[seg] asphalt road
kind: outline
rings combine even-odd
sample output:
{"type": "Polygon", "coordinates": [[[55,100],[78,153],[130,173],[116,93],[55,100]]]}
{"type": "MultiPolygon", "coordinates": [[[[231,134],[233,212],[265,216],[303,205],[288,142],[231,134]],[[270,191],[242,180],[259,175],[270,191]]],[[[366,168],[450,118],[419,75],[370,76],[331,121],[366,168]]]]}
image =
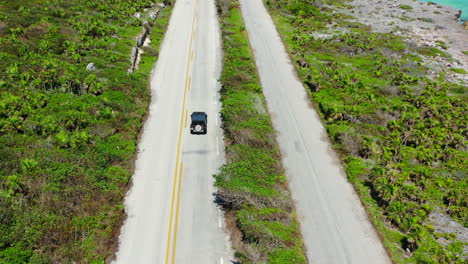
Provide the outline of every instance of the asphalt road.
{"type": "Polygon", "coordinates": [[[261,82],[278,140],[293,198],[295,200],[309,263],[334,263],[338,264],[351,263],[361,264],[366,263],[391,263],[352,186],[347,181],[346,176],[336,155],[332,150],[324,129],[317,114],[311,105],[304,88],[299,81],[274,25],[261,0],[240,0],[241,7],[259,71],[261,82]]]}
{"type": "Polygon", "coordinates": [[[224,216],[214,203],[213,176],[224,161],[224,148],[219,116],[220,107],[218,94],[219,86],[217,81],[220,72],[221,52],[218,21],[216,16],[214,0],[178,0],[175,5],[166,35],[161,48],[158,61],[151,78],[152,99],[149,113],[139,145],[139,151],[131,187],[125,200],[125,207],[128,217],[124,223],[119,239],[119,246],[114,263],[130,264],[209,263],[228,263],[231,256],[227,235],[224,230],[224,216]],[[190,115],[192,111],[205,111],[208,115],[208,135],[191,135],[189,131],[190,115]]]}

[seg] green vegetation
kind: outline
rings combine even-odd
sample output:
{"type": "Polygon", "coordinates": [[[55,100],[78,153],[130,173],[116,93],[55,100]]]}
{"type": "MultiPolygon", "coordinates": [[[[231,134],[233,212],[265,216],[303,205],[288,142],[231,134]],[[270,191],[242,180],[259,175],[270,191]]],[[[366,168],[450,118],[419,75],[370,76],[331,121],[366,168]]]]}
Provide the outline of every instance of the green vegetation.
{"type": "MultiPolygon", "coordinates": [[[[137,139],[149,102],[148,80],[150,67],[156,59],[155,53],[145,52],[141,69],[133,74],[126,74],[130,64],[130,51],[142,29],[142,21],[132,15],[136,12],[151,7],[151,0],[125,1],[101,0],[9,0],[0,2],[0,210],[0,263],[105,263],[113,253],[120,225],[124,215],[122,203],[132,171],[137,139]],[[91,71],[86,70],[88,63],[94,63],[97,70],[91,71]]],[[[153,40],[151,49],[157,50],[169,17],[170,7],[162,11],[155,23],[151,36],[153,40]]]]}
{"type": "Polygon", "coordinates": [[[273,264],[292,263],[306,263],[305,255],[298,223],[294,213],[294,208],[281,164],[280,155],[266,107],[244,24],[236,1],[218,1],[218,10],[221,15],[221,22],[224,48],[223,69],[221,76],[222,89],[221,96],[223,106],[222,113],[225,134],[228,144],[226,148],[227,162],[216,176],[216,185],[219,189],[217,195],[227,212],[228,221],[236,223],[228,227],[231,232],[231,240],[236,251],[236,258],[242,263],[269,263],[273,264]]]}
{"type": "Polygon", "coordinates": [[[410,6],[408,5],[404,5],[403,4],[399,5],[399,8],[406,10],[409,10],[407,11],[414,9],[410,6]]]}
{"type": "Polygon", "coordinates": [[[465,69],[459,68],[450,68],[450,70],[456,73],[463,74],[468,74],[468,73],[465,69]]]}
{"type": "Polygon", "coordinates": [[[418,17],[420,18],[416,18],[420,21],[431,23],[434,23],[434,20],[431,18],[424,18],[418,17]]]}
{"type": "MultiPolygon", "coordinates": [[[[422,62],[421,56],[448,56],[437,48],[415,48],[392,34],[371,33],[367,26],[344,19],[346,15],[341,14],[322,4],[316,5],[306,0],[266,0],[277,26],[300,76],[322,118],[334,147],[340,155],[350,182],[353,183],[368,211],[371,219],[383,238],[384,244],[396,263],[465,263],[462,243],[451,236],[449,246],[443,246],[435,240],[440,236],[429,223],[428,216],[433,210],[441,210],[464,225],[468,227],[468,161],[466,152],[468,115],[467,110],[467,87],[448,82],[441,78],[434,80],[427,76],[427,69],[422,62]],[[328,33],[330,23],[335,29],[344,28],[350,32],[336,34],[329,38],[316,38],[313,33],[328,33]]],[[[343,1],[335,0],[338,7],[343,1]]],[[[321,1],[312,1],[317,4],[321,1]]]]}
{"type": "Polygon", "coordinates": [[[448,48],[447,44],[445,42],[438,40],[435,41],[438,48],[439,47],[442,49],[447,50],[448,48]]]}

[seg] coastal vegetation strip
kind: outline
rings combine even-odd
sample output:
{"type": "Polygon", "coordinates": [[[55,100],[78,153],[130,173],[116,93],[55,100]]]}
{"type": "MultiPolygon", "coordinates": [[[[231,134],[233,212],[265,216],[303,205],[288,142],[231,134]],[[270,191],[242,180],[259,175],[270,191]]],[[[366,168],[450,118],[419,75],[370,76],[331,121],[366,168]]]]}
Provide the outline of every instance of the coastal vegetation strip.
{"type": "Polygon", "coordinates": [[[217,198],[226,211],[227,227],[230,232],[236,258],[242,263],[306,263],[305,253],[298,223],[281,162],[280,155],[260,85],[255,63],[237,0],[218,0],[217,6],[220,16],[224,54],[221,81],[222,86],[221,93],[223,128],[225,132],[227,164],[223,166],[215,177],[218,189],[217,198]]]}
{"type": "Polygon", "coordinates": [[[0,263],[104,263],[112,256],[121,222],[124,216],[123,201],[133,169],[138,134],[142,126],[150,99],[148,86],[149,74],[158,54],[159,44],[163,37],[171,8],[167,7],[162,10],[155,21],[146,19],[152,26],[150,37],[153,42],[144,48],[139,69],[132,74],[127,73],[130,63],[130,53],[136,38],[142,31],[143,18],[134,17],[135,13],[157,8],[153,1],[145,0],[116,2],[108,0],[86,1],[55,1],[45,0],[23,1],[14,0],[0,2],[0,223],[0,263]]]}
{"type": "Polygon", "coordinates": [[[299,75],[321,117],[329,136],[345,167],[349,181],[354,185],[367,209],[370,217],[383,239],[384,244],[396,263],[464,263],[466,242],[452,233],[439,232],[430,219],[430,215],[442,213],[451,217],[466,227],[468,223],[468,185],[466,152],[468,115],[467,110],[467,87],[446,81],[444,70],[434,76],[429,76],[430,67],[424,64],[422,58],[451,57],[445,52],[434,47],[415,46],[392,34],[373,33],[368,26],[355,22],[351,16],[338,12],[339,8],[351,8],[342,0],[327,1],[285,0],[265,0],[299,75]]]}

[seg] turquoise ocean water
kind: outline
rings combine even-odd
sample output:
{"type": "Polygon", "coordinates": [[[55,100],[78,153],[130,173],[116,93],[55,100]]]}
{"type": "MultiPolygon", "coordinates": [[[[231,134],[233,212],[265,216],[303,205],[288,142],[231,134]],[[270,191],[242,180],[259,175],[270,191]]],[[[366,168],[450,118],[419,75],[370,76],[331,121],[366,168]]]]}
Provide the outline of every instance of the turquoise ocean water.
{"type": "Polygon", "coordinates": [[[450,6],[459,10],[463,10],[462,11],[461,19],[468,21],[468,0],[421,0],[424,2],[432,2],[443,5],[450,6]]]}

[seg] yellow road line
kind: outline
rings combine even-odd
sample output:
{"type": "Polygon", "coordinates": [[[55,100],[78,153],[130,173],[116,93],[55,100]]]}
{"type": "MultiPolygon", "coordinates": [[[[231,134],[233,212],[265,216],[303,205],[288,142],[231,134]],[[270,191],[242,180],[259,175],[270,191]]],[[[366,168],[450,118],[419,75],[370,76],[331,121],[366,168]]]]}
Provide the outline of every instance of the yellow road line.
{"type": "MultiPolygon", "coordinates": [[[[174,179],[173,184],[172,196],[171,201],[170,220],[169,225],[169,229],[166,248],[166,256],[165,263],[168,263],[169,259],[170,242],[171,238],[170,234],[171,234],[172,227],[172,223],[174,207],[174,198],[175,198],[177,178],[178,166],[179,165],[177,161],[176,162],[176,166],[173,179],[174,179]]],[[[180,145],[180,136],[179,139],[178,145],[180,145]]],[[[177,153],[177,157],[178,155],[180,153],[177,153]]]]}
{"type": "Polygon", "coordinates": [[[173,184],[172,196],[171,201],[170,220],[169,224],[166,253],[165,264],[169,263],[170,241],[171,241],[172,227],[174,211],[175,194],[176,192],[177,180],[179,165],[180,152],[181,146],[183,122],[184,120],[184,113],[186,102],[186,93],[187,87],[185,87],[184,92],[181,116],[180,120],[179,131],[178,144],[177,148],[176,161],[176,165],[174,173],[173,184]]]}
{"type": "MultiPolygon", "coordinates": [[[[187,87],[185,87],[183,99],[183,105],[182,103],[183,108],[181,114],[179,130],[179,134],[177,151],[176,158],[176,165],[174,175],[173,191],[172,195],[170,217],[169,230],[167,242],[166,257],[165,264],[169,263],[169,259],[170,245],[172,230],[173,215],[174,207],[174,199],[176,191],[177,182],[177,178],[179,166],[180,153],[183,127],[184,115],[184,114],[186,103],[186,101],[187,87]]],[[[174,226],[175,233],[177,229],[177,226],[174,226]]],[[[176,237],[174,237],[174,246],[175,244],[176,237]]],[[[175,257],[174,255],[173,258],[175,257]]]]}
{"type": "Polygon", "coordinates": [[[191,79],[189,75],[190,65],[190,52],[192,52],[192,47],[194,36],[195,19],[197,12],[198,4],[196,0],[194,14],[192,22],[192,32],[189,47],[189,56],[187,64],[186,77],[182,107],[180,123],[179,128],[179,133],[177,150],[176,159],[176,165],[174,173],[173,182],[173,187],[171,200],[171,204],[170,217],[166,249],[166,254],[165,263],[168,264],[170,256],[169,256],[171,240],[174,212],[175,195],[177,191],[176,218],[175,216],[174,233],[173,245],[172,258],[172,263],[175,263],[175,258],[177,239],[178,222],[180,206],[181,185],[182,181],[182,174],[183,164],[180,160],[180,153],[182,137],[183,126],[184,118],[184,111],[186,117],[185,121],[187,124],[187,117],[188,113],[186,109],[186,102],[187,92],[191,84],[191,79]],[[179,166],[179,161],[180,163],[180,169],[179,166]]]}
{"type": "Polygon", "coordinates": [[[182,182],[183,162],[181,162],[180,170],[179,175],[180,175],[179,180],[179,184],[177,201],[175,223],[174,238],[172,252],[172,264],[175,264],[176,254],[176,250],[177,236],[178,228],[177,228],[179,220],[180,202],[180,201],[182,182]]]}
{"type": "Polygon", "coordinates": [[[185,121],[185,128],[187,128],[188,122],[188,110],[186,110],[185,121]]]}

